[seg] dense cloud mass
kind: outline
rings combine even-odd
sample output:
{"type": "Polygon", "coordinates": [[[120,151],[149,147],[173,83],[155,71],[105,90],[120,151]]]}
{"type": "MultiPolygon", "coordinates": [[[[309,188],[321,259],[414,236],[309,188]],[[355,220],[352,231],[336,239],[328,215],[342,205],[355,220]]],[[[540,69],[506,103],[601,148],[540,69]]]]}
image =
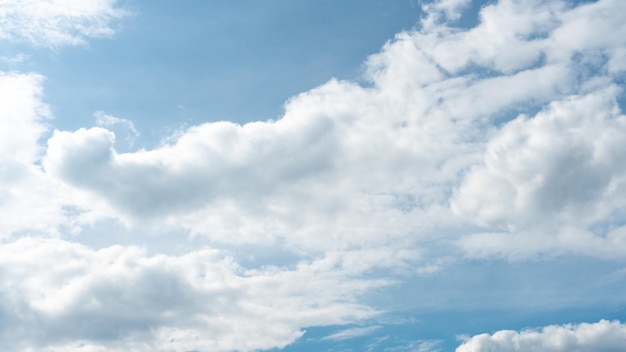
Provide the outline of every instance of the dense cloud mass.
{"type": "Polygon", "coordinates": [[[5,238],[23,231],[30,231],[50,233],[58,233],[60,228],[71,229],[76,219],[68,219],[65,215],[66,206],[75,206],[82,203],[81,197],[64,185],[47,176],[38,164],[44,149],[40,144],[40,140],[46,131],[46,121],[50,116],[49,107],[41,102],[41,76],[34,74],[8,73],[0,72],[0,94],[2,98],[0,104],[0,238],[5,238]]]}
{"type": "Polygon", "coordinates": [[[626,147],[626,116],[622,115],[611,92],[600,91],[554,103],[531,119],[523,115],[508,123],[488,144],[484,164],[474,168],[467,174],[452,200],[452,207],[455,212],[486,226],[510,231],[513,235],[503,242],[502,233],[471,235],[461,242],[471,255],[482,255],[497,253],[523,254],[534,251],[570,251],[588,254],[619,257],[626,251],[626,239],[612,231],[605,237],[598,238],[586,230],[592,225],[603,221],[617,209],[623,209],[626,175],[620,159],[626,147]],[[543,240],[542,249],[526,243],[532,239],[537,242],[543,240]],[[552,236],[545,234],[549,231],[554,232],[552,236]]]}
{"type": "Polygon", "coordinates": [[[217,250],[211,249],[200,250],[180,256],[150,255],[140,248],[116,246],[95,251],[78,244],[59,240],[25,238],[0,246],[0,268],[3,283],[0,287],[2,322],[0,347],[4,350],[48,350],[52,351],[83,350],[133,351],[198,350],[224,351],[235,350],[248,351],[282,346],[302,335],[302,328],[309,326],[351,323],[370,317],[376,312],[355,302],[357,295],[388,283],[383,280],[350,280],[351,275],[360,274],[349,258],[333,255],[307,263],[303,262],[293,269],[272,267],[250,270],[240,267],[229,257],[217,250]]]}
{"type": "Polygon", "coordinates": [[[464,2],[445,2],[429,5],[431,23],[419,30],[403,33],[366,61],[365,71],[371,87],[335,80],[291,99],[281,120],[238,124],[230,122],[209,123],[192,127],[156,149],[119,154],[114,148],[114,134],[103,128],[82,129],[74,132],[56,131],[49,141],[44,164],[46,172],[107,202],[125,221],[161,219],[218,242],[262,243],[279,240],[305,250],[324,250],[331,235],[333,246],[381,246],[391,239],[403,245],[430,238],[433,233],[463,235],[458,245],[471,256],[500,256],[523,257],[545,252],[571,252],[614,257],[624,249],[621,235],[598,238],[588,229],[605,223],[608,216],[622,210],[624,170],[618,160],[624,149],[624,119],[616,100],[622,94],[618,79],[625,69],[619,65],[626,29],[621,17],[623,2],[605,0],[572,8],[560,1],[504,1],[482,8],[479,25],[465,31],[437,23],[455,14],[464,2]],[[464,221],[483,230],[476,233],[458,233],[464,221]]]}
{"type": "MultiPolygon", "coordinates": [[[[389,274],[435,274],[441,263],[478,259],[528,260],[540,256],[581,255],[616,261],[626,253],[626,167],[622,161],[626,148],[626,118],[621,108],[626,67],[626,1],[602,0],[574,5],[559,0],[502,0],[482,7],[476,27],[454,27],[470,1],[451,0],[426,3],[423,20],[415,30],[401,33],[365,61],[363,83],[334,79],[288,100],[281,119],[240,124],[226,121],[202,124],[183,129],[153,148],[122,152],[116,148],[114,125],[126,127],[130,144],[139,133],[131,122],[97,111],[98,125],[67,132],[50,128],[50,108],[42,100],[42,76],[32,73],[0,72],[0,284],[1,350],[52,351],[258,350],[284,346],[303,336],[305,327],[355,323],[374,317],[379,311],[360,300],[368,291],[396,284],[389,274]],[[130,232],[143,231],[205,239],[209,245],[180,254],[155,254],[134,245],[93,249],[72,240],[102,223],[115,223],[130,232]],[[289,265],[248,268],[220,246],[263,246],[282,249],[296,257],[289,265]]],[[[5,1],[0,3],[0,39],[55,47],[113,34],[112,22],[126,14],[116,1],[5,1]]],[[[545,327],[542,331],[505,332],[471,337],[456,351],[612,351],[626,344],[623,324],[601,320],[596,324],[545,327]]],[[[339,341],[378,330],[360,327],[329,335],[328,340],[339,341]]]]}
{"type": "Polygon", "coordinates": [[[508,330],[499,331],[491,335],[485,334],[474,336],[457,348],[456,352],[529,352],[533,351],[556,352],[581,352],[585,351],[604,352],[621,352],[626,344],[626,325],[613,321],[602,320],[596,323],[585,323],[577,325],[554,326],[548,326],[538,330],[527,330],[519,332],[508,330]]]}

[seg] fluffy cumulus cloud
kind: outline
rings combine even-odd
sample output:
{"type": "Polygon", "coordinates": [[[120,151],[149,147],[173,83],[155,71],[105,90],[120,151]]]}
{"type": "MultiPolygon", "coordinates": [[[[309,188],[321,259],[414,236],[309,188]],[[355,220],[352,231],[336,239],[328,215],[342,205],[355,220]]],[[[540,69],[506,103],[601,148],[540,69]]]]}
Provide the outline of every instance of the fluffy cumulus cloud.
{"type": "MultiPolygon", "coordinates": [[[[62,232],[73,232],[78,229],[78,223],[88,223],[103,215],[90,216],[95,212],[80,205],[86,202],[94,204],[102,203],[51,178],[43,171],[40,161],[45,149],[40,140],[48,134],[51,117],[49,108],[42,100],[42,85],[45,77],[35,73],[0,72],[0,159],[0,238],[6,238],[18,233],[31,232],[57,235],[62,232]]],[[[82,43],[86,37],[110,36],[113,32],[110,26],[111,21],[125,14],[118,6],[117,1],[100,0],[80,1],[64,0],[36,1],[32,0],[20,1],[0,1],[0,40],[23,41],[38,45],[55,46],[82,43]]],[[[25,59],[24,53],[11,57],[3,57],[3,61],[12,65],[25,59]]]]}
{"type": "MultiPolygon", "coordinates": [[[[502,0],[481,8],[478,25],[468,29],[451,26],[469,1],[438,1],[424,7],[427,12],[419,29],[399,34],[364,63],[365,83],[333,80],[287,101],[282,119],[242,124],[218,122],[189,127],[150,150],[120,151],[114,126],[132,138],[138,133],[129,121],[97,112],[99,126],[71,131],[53,131],[46,144],[48,108],[41,102],[41,75],[0,73],[0,249],[2,349],[63,351],[250,350],[285,346],[302,335],[305,327],[361,322],[377,312],[358,300],[364,292],[393,282],[376,278],[385,273],[435,271],[433,263],[447,263],[450,256],[526,258],[539,254],[579,254],[615,259],[626,250],[625,195],[626,169],[620,159],[626,150],[626,118],[621,110],[626,40],[626,1],[602,0],[575,5],[559,0],[502,0]],[[104,218],[119,221],[132,230],[157,231],[204,238],[213,246],[259,245],[280,247],[298,257],[290,267],[246,268],[221,250],[209,248],[176,255],[156,255],[136,247],[115,246],[96,250],[71,241],[72,235],[104,218]]],[[[112,34],[111,21],[122,15],[116,1],[1,1],[0,6],[0,38],[54,46],[112,34]]],[[[542,331],[508,332],[472,337],[458,350],[551,350],[609,350],[611,340],[623,344],[624,328],[619,323],[601,322],[597,324],[546,328],[542,331]]],[[[374,331],[372,327],[328,337],[337,340],[374,331]]]]}
{"type": "Polygon", "coordinates": [[[87,213],[70,215],[72,209],[87,199],[77,193],[71,188],[47,176],[40,165],[40,159],[45,150],[40,144],[40,140],[48,130],[46,124],[49,120],[50,114],[48,106],[41,101],[42,77],[36,74],[8,73],[0,72],[0,144],[0,238],[5,238],[17,233],[30,232],[58,234],[62,230],[72,231],[79,218],[89,222],[87,213]]]}
{"type": "Polygon", "coordinates": [[[463,240],[463,244],[472,254],[479,255],[489,252],[506,252],[524,255],[523,251],[541,250],[531,244],[525,246],[523,241],[544,241],[545,250],[585,252],[618,257],[626,250],[626,239],[612,231],[610,236],[598,238],[586,230],[592,225],[603,222],[617,210],[623,209],[626,174],[619,160],[626,147],[626,117],[620,113],[610,87],[608,92],[602,90],[554,103],[531,119],[523,115],[507,124],[488,144],[484,164],[471,169],[464,179],[452,201],[453,210],[483,225],[515,233],[515,241],[499,239],[503,233],[473,235],[463,240]],[[488,248],[476,242],[488,243],[488,248]],[[551,237],[546,231],[555,231],[551,237]]]}
{"type": "Polygon", "coordinates": [[[107,37],[113,34],[114,30],[111,26],[112,21],[121,18],[126,12],[119,7],[117,0],[2,0],[0,4],[0,39],[7,39],[17,41],[26,41],[38,45],[52,46],[80,44],[85,42],[86,38],[95,37],[107,37]]]}
{"type": "Polygon", "coordinates": [[[623,69],[619,62],[626,39],[626,26],[621,19],[625,4],[621,1],[605,0],[573,6],[563,1],[502,1],[481,8],[479,25],[469,29],[452,28],[444,22],[467,5],[466,1],[436,2],[424,7],[429,12],[421,29],[401,34],[365,62],[367,85],[334,80],[289,100],[282,119],[241,125],[229,122],[209,123],[192,127],[155,149],[121,153],[114,148],[115,135],[104,127],[56,132],[49,141],[44,164],[47,173],[108,203],[127,223],[157,221],[223,242],[265,243],[279,240],[299,249],[317,251],[335,247],[407,246],[435,236],[446,240],[461,235],[460,248],[472,256],[499,255],[520,257],[540,252],[571,252],[613,257],[623,249],[624,240],[610,220],[624,209],[622,201],[624,171],[619,160],[624,148],[624,118],[617,103],[623,69]],[[605,228],[599,235],[590,229],[605,228]],[[429,15],[441,17],[428,23],[429,15]]]}
{"type": "Polygon", "coordinates": [[[2,350],[33,350],[60,351],[77,350],[100,351],[165,351],[175,350],[248,351],[284,346],[304,333],[303,328],[307,326],[350,323],[370,317],[376,312],[357,303],[357,295],[387,283],[382,280],[348,280],[355,270],[339,257],[330,255],[319,260],[301,263],[294,269],[271,267],[252,270],[242,268],[228,256],[215,249],[199,250],[178,256],[150,255],[140,248],[116,246],[95,251],[77,243],[52,239],[23,238],[0,246],[0,269],[3,278],[0,287],[2,322],[2,350]]]}
{"type": "Polygon", "coordinates": [[[564,352],[592,351],[603,352],[613,352],[622,351],[626,343],[626,325],[613,321],[602,320],[596,323],[586,323],[575,325],[558,326],[554,325],[545,327],[540,330],[527,330],[519,332],[508,330],[499,331],[491,335],[487,334],[477,335],[472,337],[456,349],[457,352],[524,352],[529,351],[564,352]]]}

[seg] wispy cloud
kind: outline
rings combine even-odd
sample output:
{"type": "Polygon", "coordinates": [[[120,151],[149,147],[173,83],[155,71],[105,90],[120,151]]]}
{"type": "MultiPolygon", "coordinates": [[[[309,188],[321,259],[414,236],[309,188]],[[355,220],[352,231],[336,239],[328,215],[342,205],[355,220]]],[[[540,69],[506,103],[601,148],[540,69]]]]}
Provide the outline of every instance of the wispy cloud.
{"type": "Polygon", "coordinates": [[[118,134],[124,136],[124,139],[127,143],[131,148],[140,134],[135,127],[133,122],[129,120],[113,116],[100,111],[94,113],[96,120],[96,125],[118,132],[118,134]]]}
{"type": "Polygon", "coordinates": [[[141,248],[116,246],[97,250],[63,240],[25,238],[6,244],[0,244],[0,270],[5,271],[2,293],[5,298],[0,307],[6,313],[4,319],[13,323],[1,331],[0,348],[12,351],[21,346],[46,346],[51,349],[66,350],[68,341],[83,340],[101,341],[100,346],[109,350],[160,350],[166,346],[187,350],[195,349],[221,351],[266,349],[283,346],[302,335],[304,326],[344,324],[371,318],[377,312],[357,303],[355,294],[380,286],[376,281],[360,280],[345,280],[350,276],[325,270],[317,261],[302,263],[294,270],[282,268],[247,270],[239,266],[222,251],[211,249],[199,250],[179,256],[151,255],[141,248]],[[23,329],[33,324],[37,324],[38,329],[23,329]]]}
{"type": "Polygon", "coordinates": [[[67,0],[5,0],[0,3],[0,39],[5,39],[19,41],[26,41],[36,45],[41,45],[54,47],[67,44],[72,45],[85,43],[86,38],[110,37],[115,31],[112,26],[112,22],[128,14],[128,12],[122,9],[117,0],[87,0],[83,1],[67,0]]]}
{"type": "Polygon", "coordinates": [[[323,340],[330,340],[337,341],[350,339],[369,335],[381,328],[381,326],[371,326],[369,327],[360,327],[347,329],[339,331],[330,335],[324,337],[323,340]]]}
{"type": "Polygon", "coordinates": [[[25,54],[16,54],[18,55],[10,56],[0,56],[0,62],[7,64],[10,66],[14,66],[21,63],[25,61],[29,58],[29,56],[25,54]]]}

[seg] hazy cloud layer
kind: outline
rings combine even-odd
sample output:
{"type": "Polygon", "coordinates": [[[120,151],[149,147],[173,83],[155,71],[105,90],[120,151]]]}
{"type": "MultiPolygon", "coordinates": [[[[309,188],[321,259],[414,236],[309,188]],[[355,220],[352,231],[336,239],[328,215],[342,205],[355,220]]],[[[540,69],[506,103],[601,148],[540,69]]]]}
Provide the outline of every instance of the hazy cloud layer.
{"type": "Polygon", "coordinates": [[[485,334],[474,336],[457,348],[456,352],[529,352],[534,351],[557,352],[581,352],[585,351],[604,352],[617,352],[623,350],[626,343],[626,325],[613,321],[602,320],[596,323],[585,323],[577,325],[569,325],[559,326],[553,325],[545,327],[540,330],[527,330],[519,332],[508,330],[499,331],[491,335],[485,334]]]}

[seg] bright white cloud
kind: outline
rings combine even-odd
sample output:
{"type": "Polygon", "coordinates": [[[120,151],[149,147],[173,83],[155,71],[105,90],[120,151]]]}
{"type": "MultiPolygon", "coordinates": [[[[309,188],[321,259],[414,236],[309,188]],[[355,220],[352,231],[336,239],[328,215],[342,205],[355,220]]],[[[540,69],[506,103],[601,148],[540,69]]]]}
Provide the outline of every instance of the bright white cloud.
{"type": "Polygon", "coordinates": [[[43,77],[35,74],[24,74],[0,72],[0,93],[3,98],[0,104],[0,112],[2,117],[0,121],[0,156],[3,160],[10,159],[25,163],[32,163],[38,158],[40,150],[39,139],[45,130],[44,121],[50,114],[47,106],[41,102],[41,84],[43,77]]]}
{"type": "Polygon", "coordinates": [[[118,0],[2,0],[0,4],[0,39],[5,39],[17,41],[26,41],[36,45],[55,46],[68,44],[72,45],[84,43],[87,38],[108,37],[115,33],[111,25],[113,21],[124,16],[126,12],[118,6],[118,0]]]}
{"type": "MultiPolygon", "coordinates": [[[[618,106],[626,42],[625,1],[602,0],[573,8],[562,1],[503,0],[482,8],[478,27],[465,30],[447,26],[444,19],[455,19],[468,1],[440,1],[428,6],[431,16],[422,29],[399,34],[364,64],[367,85],[335,80],[288,100],[282,119],[241,125],[229,122],[208,123],[192,127],[151,150],[123,152],[115,146],[115,126],[136,137],[132,122],[97,112],[98,127],[53,132],[45,147],[41,142],[49,113],[41,98],[41,75],[6,73],[0,75],[0,233],[5,242],[0,247],[1,311],[7,322],[0,346],[9,350],[193,350],[249,350],[284,346],[300,336],[304,327],[361,322],[376,312],[358,301],[363,292],[392,282],[365,278],[382,271],[435,275],[459,247],[470,257],[526,258],[538,254],[576,253],[617,259],[626,249],[626,229],[623,225],[626,171],[620,159],[626,150],[626,119],[618,106]],[[68,241],[68,235],[86,223],[112,218],[136,227],[203,236],[215,244],[258,244],[281,247],[301,257],[293,268],[273,267],[246,269],[220,251],[209,249],[178,255],[150,255],[138,248],[119,246],[95,250],[68,241]],[[59,236],[65,239],[6,239],[26,232],[59,236]]],[[[115,1],[4,2],[0,2],[1,38],[47,45],[73,44],[112,33],[110,22],[122,15],[115,1]]],[[[548,343],[553,330],[583,347],[596,343],[590,331],[623,331],[619,322],[545,328],[542,332],[502,333],[471,338],[459,351],[502,343],[548,343]]],[[[372,332],[367,328],[340,332],[327,339],[340,339],[372,332]]],[[[406,347],[421,350],[438,349],[432,341],[406,347]]]]}
{"type": "Polygon", "coordinates": [[[140,248],[116,246],[95,251],[78,244],[64,241],[25,238],[0,245],[0,270],[4,273],[0,291],[4,325],[0,345],[3,350],[65,350],[83,344],[95,350],[99,348],[111,351],[146,350],[176,350],[247,351],[284,346],[303,334],[305,326],[343,324],[371,317],[374,311],[357,303],[357,296],[387,282],[352,278],[352,269],[342,270],[336,258],[328,257],[300,263],[293,269],[270,267],[252,270],[240,267],[229,257],[215,249],[198,250],[179,256],[149,255],[140,248]],[[327,270],[328,265],[339,270],[327,270]]]}
{"type": "MultiPolygon", "coordinates": [[[[626,250],[624,240],[617,241],[612,237],[594,239],[593,235],[577,229],[586,229],[610,216],[615,209],[622,209],[625,188],[626,170],[620,161],[626,148],[626,116],[621,114],[616,104],[614,88],[556,102],[533,118],[522,116],[508,123],[492,138],[487,147],[484,165],[473,168],[465,177],[463,183],[452,200],[452,207],[455,212],[485,226],[497,228],[515,233],[520,232],[538,242],[544,241],[542,247],[555,251],[595,252],[599,241],[604,241],[606,250],[598,252],[606,256],[607,251],[617,258],[626,250]],[[554,235],[547,235],[546,231],[554,231],[554,235]]],[[[464,244],[470,251],[477,247],[485,251],[505,252],[538,250],[533,246],[523,245],[522,241],[497,240],[497,236],[477,235],[464,240],[464,244]],[[477,245],[483,241],[493,248],[477,245]]]]}
{"type": "Polygon", "coordinates": [[[626,325],[613,321],[602,320],[596,323],[586,323],[575,325],[569,325],[559,326],[553,325],[545,327],[540,330],[527,330],[519,332],[508,330],[501,330],[491,335],[483,334],[474,336],[457,348],[455,352],[532,352],[536,351],[555,352],[581,352],[585,351],[604,352],[613,352],[622,351],[626,343],[626,325]]]}
{"type": "Polygon", "coordinates": [[[16,233],[34,231],[39,233],[58,234],[61,227],[70,232],[76,229],[77,218],[87,215],[81,211],[75,212],[85,198],[71,188],[47,176],[43,171],[39,162],[44,149],[40,144],[40,140],[46,132],[50,114],[48,106],[41,101],[41,86],[43,78],[37,74],[0,73],[0,156],[0,238],[8,237],[16,233]]]}
{"type": "MultiPolygon", "coordinates": [[[[209,123],[193,127],[156,149],[123,154],[114,149],[114,135],[104,128],[81,129],[75,132],[56,131],[50,140],[44,165],[48,174],[103,199],[127,221],[163,222],[221,242],[263,243],[280,240],[296,248],[316,251],[336,247],[414,246],[420,239],[464,235],[461,246],[472,255],[479,253],[519,256],[520,252],[551,251],[606,255],[614,243],[595,239],[596,246],[584,247],[581,241],[597,237],[588,230],[624,207],[619,198],[623,173],[618,160],[623,146],[624,122],[615,100],[620,91],[614,80],[620,66],[615,63],[626,43],[626,26],[621,19],[624,2],[605,0],[572,8],[562,1],[521,1],[505,0],[482,8],[479,26],[464,31],[438,24],[398,36],[367,61],[365,71],[372,87],[334,80],[289,100],[283,119],[239,125],[229,122],[209,123]],[[495,238],[481,244],[487,233],[503,231],[521,237],[514,248],[498,246],[495,238]],[[483,227],[475,237],[462,231],[464,221],[483,227]],[[590,34],[565,41],[581,26],[590,34]],[[522,112],[541,110],[535,117],[514,117],[522,112]],[[599,17],[611,26],[592,26],[599,17]],[[535,239],[544,235],[550,238],[537,244],[535,239]]],[[[465,2],[433,3],[433,11],[462,8],[465,2]]]]}

